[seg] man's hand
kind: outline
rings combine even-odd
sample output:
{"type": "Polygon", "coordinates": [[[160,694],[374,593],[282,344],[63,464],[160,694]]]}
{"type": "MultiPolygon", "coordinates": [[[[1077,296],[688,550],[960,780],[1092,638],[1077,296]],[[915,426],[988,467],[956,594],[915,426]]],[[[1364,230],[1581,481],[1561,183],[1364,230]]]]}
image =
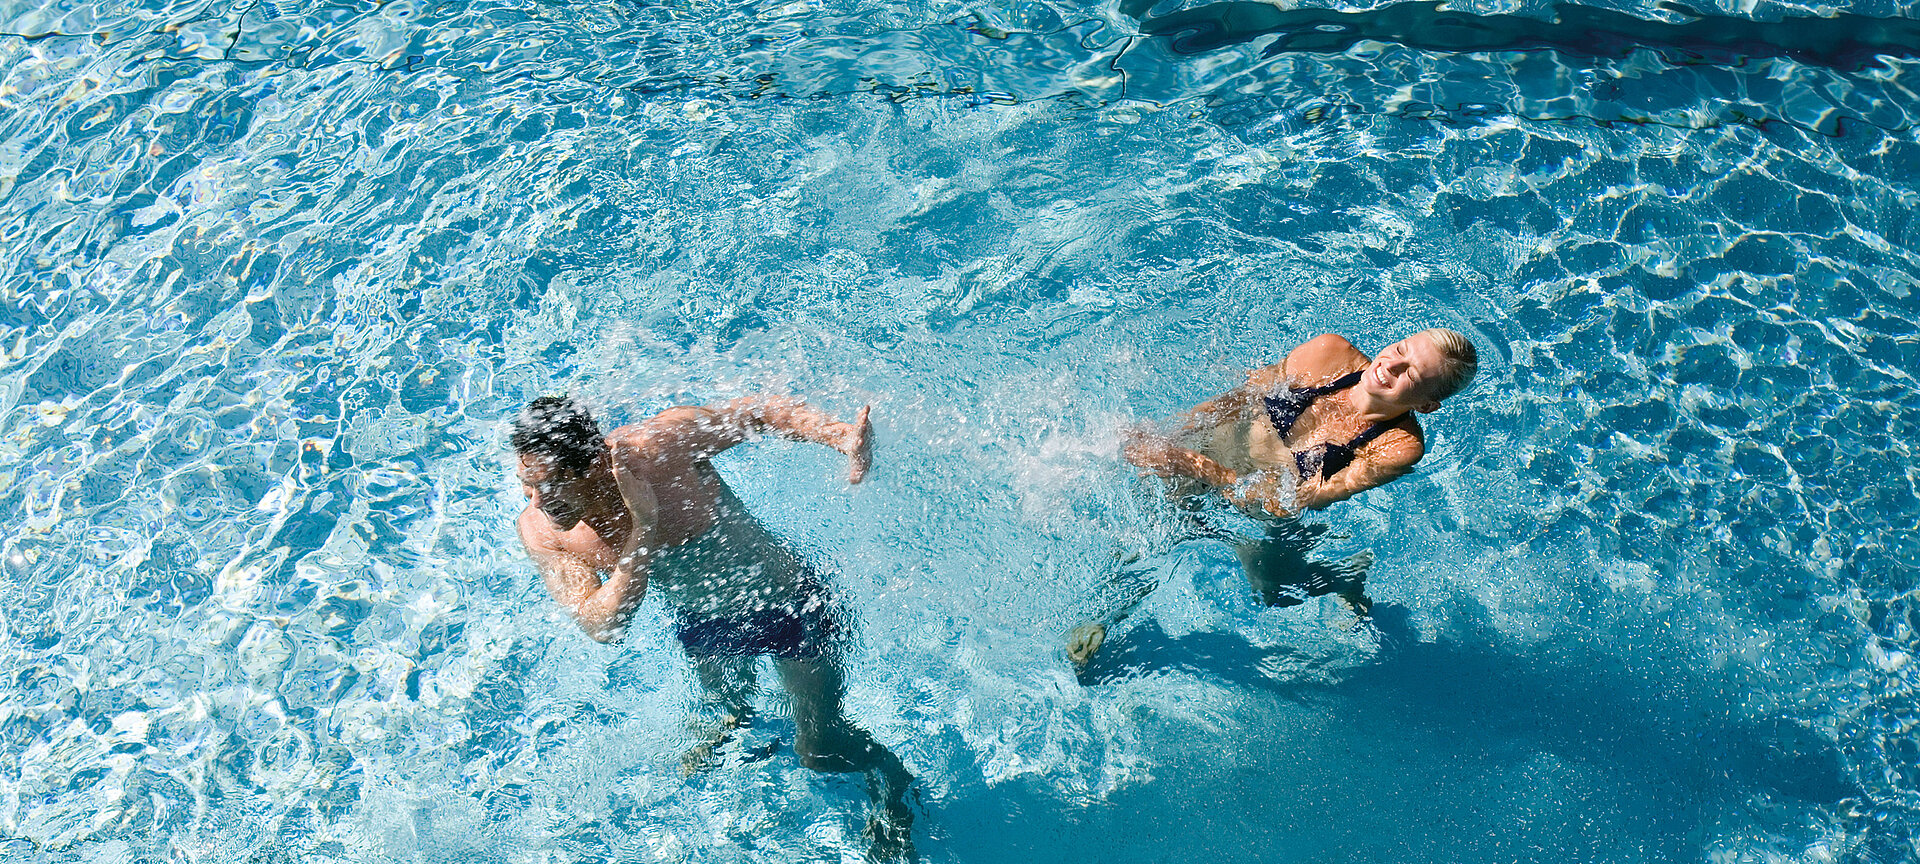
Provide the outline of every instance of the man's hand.
{"type": "Polygon", "coordinates": [[[649,482],[631,468],[630,461],[642,457],[629,447],[616,445],[610,455],[617,487],[629,515],[629,530],[619,556],[608,576],[581,602],[571,608],[575,618],[593,639],[603,642],[617,640],[645,595],[648,583],[647,569],[654,551],[657,500],[649,482]]]}
{"type": "Polygon", "coordinates": [[[837,449],[849,457],[850,462],[848,479],[850,484],[860,484],[871,469],[872,429],[869,418],[871,406],[863,406],[854,422],[843,436],[843,443],[837,449]]]}
{"type": "Polygon", "coordinates": [[[863,407],[853,423],[842,422],[794,397],[751,395],[703,408],[670,409],[648,422],[676,442],[668,451],[695,454],[693,458],[709,458],[760,433],[773,432],[785,438],[831,447],[849,458],[849,482],[861,483],[871,468],[871,441],[870,406],[863,407]]]}

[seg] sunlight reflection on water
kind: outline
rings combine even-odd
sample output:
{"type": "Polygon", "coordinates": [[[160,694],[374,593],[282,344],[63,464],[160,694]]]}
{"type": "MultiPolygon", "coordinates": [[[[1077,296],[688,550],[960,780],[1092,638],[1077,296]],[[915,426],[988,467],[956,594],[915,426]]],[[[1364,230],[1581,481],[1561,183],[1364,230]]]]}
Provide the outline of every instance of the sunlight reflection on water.
{"type": "MultiPolygon", "coordinates": [[[[862,621],[848,707],[920,775],[922,852],[938,861],[1091,856],[1246,854],[1301,860],[1392,840],[1394,858],[1616,860],[1891,860],[1912,848],[1919,757],[1912,748],[1916,317],[1910,98],[1872,106],[1787,60],[1749,71],[1375,48],[1254,65],[1234,49],[1188,61],[1136,42],[1124,15],[1064,8],[272,4],[13,9],[0,50],[1,493],[10,507],[0,584],[0,852],[27,860],[380,860],[460,854],[490,860],[837,859],[860,847],[858,785],[805,772],[786,750],[687,781],[676,772],[693,685],[652,606],[624,647],[590,645],[555,613],[513,539],[502,417],[526,398],[566,387],[622,418],[760,388],[802,394],[841,414],[874,404],[881,473],[849,491],[827,456],[770,441],[728,458],[721,468],[763,516],[829,566],[862,621]],[[1406,611],[1396,644],[1348,631],[1337,607],[1252,610],[1223,547],[1181,546],[1123,656],[1138,673],[1082,690],[1058,653],[1112,549],[1149,522],[1112,459],[1119,425],[1163,419],[1315,332],[1345,332],[1368,350],[1432,322],[1470,331],[1486,356],[1482,382],[1427,423],[1434,453],[1414,476],[1329,512],[1331,558],[1373,549],[1376,596],[1406,611]],[[1583,68],[1646,90],[1653,125],[1540,122],[1563,106],[1624,105],[1577,94],[1583,68]],[[1689,110],[1766,81],[1826,100],[1765,99],[1780,124],[1692,123],[1689,110]],[[1837,103],[1882,128],[1820,120],[1837,103]]],[[[792,735],[777,700],[743,752],[792,735]]]]}

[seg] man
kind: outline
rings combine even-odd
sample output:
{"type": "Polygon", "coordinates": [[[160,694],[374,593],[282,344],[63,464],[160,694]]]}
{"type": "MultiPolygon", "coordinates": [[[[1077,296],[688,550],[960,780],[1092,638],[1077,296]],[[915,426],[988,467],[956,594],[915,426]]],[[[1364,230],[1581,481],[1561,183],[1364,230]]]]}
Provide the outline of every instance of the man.
{"type": "Polygon", "coordinates": [[[841,653],[848,623],[822,576],[749,513],[708,461],[716,454],[767,432],[832,448],[850,457],[850,483],[860,483],[870,466],[871,428],[865,407],[853,424],[839,422],[796,399],[753,395],[710,407],[676,407],[603,436],[592,415],[566,397],[544,397],[530,403],[515,423],[511,441],[519,459],[517,475],[530,502],[517,521],[520,537],[550,592],[591,638],[615,641],[650,588],[662,596],[675,612],[677,632],[711,701],[723,709],[721,735],[688,756],[688,770],[700,768],[727,730],[741,724],[751,711],[752,667],[759,656],[770,655],[792,702],[796,731],[795,750],[803,765],[821,772],[865,772],[878,811],[867,826],[875,857],[911,856],[911,813],[902,800],[911,777],[896,756],[842,716],[843,680],[841,653]]]}
{"type": "MultiPolygon", "coordinates": [[[[1173,482],[1168,492],[1187,499],[1217,491],[1225,501],[1268,524],[1267,537],[1235,544],[1253,587],[1269,606],[1296,606],[1308,597],[1333,593],[1364,619],[1372,602],[1363,594],[1367,552],[1334,566],[1305,557],[1324,529],[1301,525],[1293,517],[1300,509],[1319,509],[1407,475],[1424,454],[1425,439],[1413,413],[1429,413],[1469,383],[1477,370],[1477,351],[1464,334],[1434,327],[1409,336],[1370,359],[1338,334],[1324,334],[1293,349],[1281,363],[1249,371],[1244,384],[1189,411],[1174,438],[1134,433],[1123,452],[1128,463],[1173,482]]],[[[1115,574],[1122,598],[1119,608],[1073,630],[1068,637],[1068,657],[1083,671],[1104,642],[1108,628],[1124,619],[1154,587],[1136,567],[1115,574]]]]}

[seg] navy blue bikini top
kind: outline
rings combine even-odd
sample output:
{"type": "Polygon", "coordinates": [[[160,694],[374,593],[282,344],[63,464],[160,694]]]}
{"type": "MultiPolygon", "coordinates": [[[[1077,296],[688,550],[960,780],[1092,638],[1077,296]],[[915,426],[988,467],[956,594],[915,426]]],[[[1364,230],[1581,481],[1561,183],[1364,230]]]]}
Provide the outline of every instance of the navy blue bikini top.
{"type": "MultiPolygon", "coordinates": [[[[1323,479],[1329,478],[1352,463],[1358,450],[1391,427],[1394,420],[1376,422],[1345,444],[1326,442],[1294,453],[1300,478],[1305,479],[1318,475],[1323,479]]],[[[1264,397],[1267,414],[1283,443],[1301,414],[1320,397],[1351,387],[1361,379],[1364,370],[1351,373],[1323,386],[1290,390],[1278,396],[1264,397]]]]}

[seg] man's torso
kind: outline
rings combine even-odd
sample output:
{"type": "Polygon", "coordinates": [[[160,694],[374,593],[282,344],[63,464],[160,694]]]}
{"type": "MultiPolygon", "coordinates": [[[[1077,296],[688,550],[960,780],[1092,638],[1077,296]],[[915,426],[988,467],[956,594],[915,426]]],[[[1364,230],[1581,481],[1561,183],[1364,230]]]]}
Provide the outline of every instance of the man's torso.
{"type": "MultiPolygon", "coordinates": [[[[652,555],[647,568],[647,587],[681,612],[710,616],[762,609],[792,601],[818,586],[804,560],[750,514],[709,462],[702,459],[640,465],[657,499],[652,555]]],[[[554,547],[604,575],[614,568],[627,536],[613,529],[604,536],[584,520],[569,531],[558,531],[542,513],[531,511],[554,547]]],[[[644,423],[616,429],[609,441],[644,436],[644,423]]]]}

